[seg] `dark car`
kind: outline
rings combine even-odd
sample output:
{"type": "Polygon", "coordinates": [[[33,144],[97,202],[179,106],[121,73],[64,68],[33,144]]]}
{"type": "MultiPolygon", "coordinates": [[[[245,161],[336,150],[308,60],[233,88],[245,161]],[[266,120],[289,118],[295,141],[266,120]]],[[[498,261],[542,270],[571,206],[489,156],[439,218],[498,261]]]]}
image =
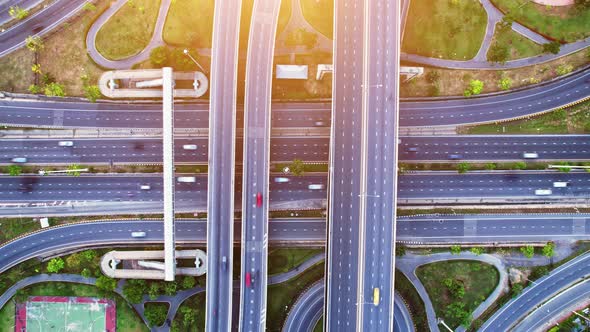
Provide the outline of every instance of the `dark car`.
{"type": "Polygon", "coordinates": [[[408,152],[417,152],[419,151],[418,147],[410,147],[405,150],[408,152]]]}
{"type": "Polygon", "coordinates": [[[462,159],[462,155],[458,154],[450,154],[448,157],[448,159],[453,160],[458,160],[462,159]]]}

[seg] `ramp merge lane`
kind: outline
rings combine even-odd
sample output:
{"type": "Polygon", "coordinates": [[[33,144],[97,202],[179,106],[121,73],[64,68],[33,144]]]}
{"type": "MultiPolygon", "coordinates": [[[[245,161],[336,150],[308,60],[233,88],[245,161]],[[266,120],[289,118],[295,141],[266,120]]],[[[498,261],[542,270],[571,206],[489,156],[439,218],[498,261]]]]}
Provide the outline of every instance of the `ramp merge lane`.
{"type": "Polygon", "coordinates": [[[206,294],[206,332],[229,332],[232,326],[233,266],[235,169],[237,72],[241,0],[233,1],[215,1],[210,94],[208,176],[207,207],[208,222],[207,233],[207,271],[206,294]]]}
{"type": "Polygon", "coordinates": [[[360,262],[358,293],[357,331],[393,331],[394,298],[393,293],[394,285],[395,249],[395,209],[396,199],[399,85],[400,1],[376,0],[366,0],[366,28],[364,62],[365,60],[363,123],[362,168],[361,179],[360,250],[359,256],[360,262]]]}
{"type": "Polygon", "coordinates": [[[242,233],[239,331],[263,332],[266,328],[267,273],[268,239],[269,177],[270,149],[272,70],[276,30],[280,5],[280,0],[254,0],[249,38],[246,71],[246,83],[244,109],[243,172],[242,209],[242,233]]]}

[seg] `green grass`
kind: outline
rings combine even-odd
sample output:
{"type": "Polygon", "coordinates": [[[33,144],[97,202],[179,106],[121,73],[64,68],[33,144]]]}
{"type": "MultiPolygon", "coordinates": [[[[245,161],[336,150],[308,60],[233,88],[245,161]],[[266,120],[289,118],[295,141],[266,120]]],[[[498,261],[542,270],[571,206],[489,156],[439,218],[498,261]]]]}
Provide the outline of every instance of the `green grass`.
{"type": "Polygon", "coordinates": [[[396,269],[395,272],[395,290],[405,301],[408,304],[411,315],[417,331],[429,331],[428,323],[423,302],[417,291],[412,284],[403,273],[396,269]]]}
{"type": "Polygon", "coordinates": [[[509,14],[518,22],[542,34],[563,42],[572,42],[590,36],[590,9],[581,10],[573,6],[559,7],[544,6],[536,4],[531,1],[519,0],[492,0],[493,3],[504,12],[509,14]]]}
{"type": "Polygon", "coordinates": [[[18,236],[35,230],[40,229],[40,224],[38,220],[31,218],[2,218],[0,221],[0,243],[2,243],[12,239],[18,236]]]}
{"type": "Polygon", "coordinates": [[[210,48],[212,44],[212,32],[214,12],[214,0],[183,0],[181,1],[173,1],[170,8],[163,31],[163,37],[167,44],[195,48],[210,48]]]}
{"type": "Polygon", "coordinates": [[[499,124],[488,124],[469,127],[460,130],[461,133],[470,134],[585,134],[590,133],[590,101],[586,101],[570,108],[559,110],[529,119],[512,121],[499,124]]]}
{"type": "Polygon", "coordinates": [[[508,46],[509,54],[508,60],[513,60],[523,58],[532,57],[543,53],[543,49],[541,45],[537,44],[529,39],[523,36],[511,29],[501,28],[499,23],[496,26],[494,37],[491,48],[497,44],[501,46],[508,46]]]}
{"type": "Polygon", "coordinates": [[[303,15],[307,22],[319,32],[329,39],[333,39],[333,30],[334,8],[334,0],[301,0],[300,4],[303,15]]]}
{"type": "Polygon", "coordinates": [[[418,277],[424,285],[428,293],[438,317],[441,317],[451,328],[455,328],[459,326],[459,321],[453,317],[448,316],[445,309],[452,303],[457,302],[461,302],[465,304],[465,310],[471,312],[490,295],[499,282],[499,272],[491,265],[477,261],[460,261],[448,261],[432,263],[420,267],[415,271],[418,277]],[[443,278],[450,278],[458,281],[463,284],[465,291],[464,297],[459,300],[455,299],[447,289],[443,283],[443,278]]]}
{"type": "MultiPolygon", "coordinates": [[[[110,298],[116,300],[117,329],[121,331],[130,332],[141,332],[149,330],[134,310],[126,301],[115,293],[105,294],[97,288],[93,286],[58,282],[48,282],[33,285],[24,289],[24,293],[28,296],[30,295],[45,296],[72,296],[110,298]]],[[[4,318],[8,317],[9,313],[14,311],[14,304],[11,300],[0,312],[0,317],[4,318]]],[[[4,325],[0,330],[5,331],[11,330],[4,325]]],[[[14,323],[14,316],[12,316],[12,322],[8,322],[10,328],[14,323]]],[[[1,324],[5,324],[4,319],[1,324]]]]}
{"type": "Polygon", "coordinates": [[[314,332],[323,332],[323,316],[322,316],[316,325],[313,331],[314,332]]]}
{"type": "Polygon", "coordinates": [[[274,249],[269,251],[268,266],[268,274],[270,275],[287,272],[314,256],[323,252],[323,249],[302,249],[282,248],[280,249],[274,249]]]}
{"type": "Polygon", "coordinates": [[[96,48],[106,58],[112,60],[124,59],[134,55],[142,51],[149,43],[152,37],[160,6],[160,0],[130,0],[106,22],[99,31],[96,37],[96,48]]]}
{"type": "Polygon", "coordinates": [[[1,309],[0,310],[0,330],[3,331],[14,331],[15,317],[15,303],[11,301],[10,301],[1,309]]]}
{"type": "Polygon", "coordinates": [[[478,52],[485,33],[487,17],[484,9],[477,0],[411,0],[402,48],[403,52],[431,57],[459,60],[465,60],[473,58],[478,52]]]}
{"type": "Polygon", "coordinates": [[[180,306],[178,311],[173,320],[172,325],[178,327],[179,331],[186,332],[195,332],[204,331],[205,323],[205,293],[203,292],[192,296],[183,302],[180,306]],[[189,308],[195,310],[196,310],[196,318],[194,322],[190,323],[187,320],[187,325],[183,324],[184,317],[183,313],[183,309],[189,308]]]}
{"type": "Polygon", "coordinates": [[[309,269],[298,277],[287,282],[276,285],[269,286],[268,288],[267,321],[267,330],[272,331],[280,331],[291,307],[301,293],[315,282],[324,277],[324,264],[322,262],[309,269]]]}

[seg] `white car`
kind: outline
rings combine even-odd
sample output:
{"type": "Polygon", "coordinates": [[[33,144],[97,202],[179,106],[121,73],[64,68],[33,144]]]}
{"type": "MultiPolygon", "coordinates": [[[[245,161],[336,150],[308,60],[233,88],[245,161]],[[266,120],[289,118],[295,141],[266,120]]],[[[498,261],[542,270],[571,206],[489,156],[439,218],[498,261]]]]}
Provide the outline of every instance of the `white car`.
{"type": "Polygon", "coordinates": [[[17,158],[13,158],[10,160],[14,163],[25,163],[27,162],[27,158],[23,157],[15,157],[17,158]]]}
{"type": "Polygon", "coordinates": [[[538,189],[536,190],[535,191],[535,195],[541,196],[545,196],[553,194],[551,189],[538,189]]]}
{"type": "Polygon", "coordinates": [[[133,238],[142,238],[146,236],[146,232],[138,231],[140,232],[132,232],[131,235],[133,238]]]}
{"type": "Polygon", "coordinates": [[[311,190],[319,190],[324,189],[325,186],[322,184],[310,184],[309,186],[308,184],[308,189],[311,190]]]}
{"type": "Polygon", "coordinates": [[[564,188],[569,186],[569,182],[563,181],[559,181],[561,182],[553,182],[553,187],[558,188],[564,188]]]}
{"type": "Polygon", "coordinates": [[[279,183],[284,183],[289,182],[289,179],[285,177],[276,177],[275,179],[274,177],[274,182],[279,183]]]}
{"type": "Polygon", "coordinates": [[[147,184],[142,184],[140,187],[141,190],[150,190],[151,188],[151,186],[147,184]]]}
{"type": "Polygon", "coordinates": [[[58,144],[58,146],[65,147],[71,147],[75,144],[74,143],[73,141],[59,141],[58,144]]]}
{"type": "Polygon", "coordinates": [[[178,182],[187,183],[192,183],[196,182],[196,178],[194,177],[178,177],[177,180],[178,182]]]}
{"type": "Polygon", "coordinates": [[[186,150],[197,150],[197,145],[191,144],[185,144],[184,146],[183,144],[183,149],[186,150]]]}
{"type": "Polygon", "coordinates": [[[525,152],[524,154],[523,152],[523,158],[526,159],[536,159],[538,158],[538,154],[536,153],[529,153],[525,152]]]}

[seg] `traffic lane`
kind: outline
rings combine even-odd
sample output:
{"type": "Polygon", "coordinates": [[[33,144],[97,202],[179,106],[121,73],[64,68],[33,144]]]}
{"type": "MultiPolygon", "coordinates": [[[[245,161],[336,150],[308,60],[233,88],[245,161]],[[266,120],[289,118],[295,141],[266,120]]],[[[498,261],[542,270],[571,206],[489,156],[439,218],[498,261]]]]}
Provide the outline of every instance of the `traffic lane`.
{"type": "Polygon", "coordinates": [[[571,76],[563,80],[559,80],[533,88],[506,94],[469,99],[445,100],[445,105],[438,104],[441,102],[417,102],[400,104],[400,126],[428,126],[451,125],[487,121],[492,121],[522,116],[560,107],[568,103],[587,97],[590,93],[590,71],[586,70],[571,76]]]}
{"type": "Polygon", "coordinates": [[[522,172],[490,173],[469,173],[465,174],[447,173],[440,173],[436,175],[423,175],[415,174],[400,176],[398,182],[398,194],[400,198],[433,197],[492,197],[535,196],[535,189],[551,189],[553,193],[547,197],[586,196],[590,188],[590,178],[583,173],[569,172],[571,173],[547,172],[538,173],[531,171],[526,173],[522,172]],[[570,185],[564,188],[553,188],[553,182],[568,181],[570,185]]]}
{"type": "Polygon", "coordinates": [[[407,161],[432,160],[449,160],[449,155],[461,155],[462,160],[524,160],[523,153],[538,153],[538,159],[560,159],[564,160],[583,159],[590,159],[590,135],[543,135],[529,136],[501,135],[491,136],[426,136],[400,137],[401,141],[399,153],[399,159],[407,161]]]}
{"type": "Polygon", "coordinates": [[[531,223],[530,221],[514,219],[496,220],[485,220],[467,218],[470,220],[474,220],[477,224],[475,236],[489,236],[508,235],[513,236],[520,235],[524,236],[533,235],[542,235],[546,234],[549,228],[553,235],[564,235],[573,234],[573,228],[574,224],[572,218],[558,218],[552,219],[550,223],[544,222],[540,220],[536,223],[531,223]]]}
{"type": "Polygon", "coordinates": [[[404,218],[397,220],[397,237],[437,237],[442,235],[452,237],[464,236],[464,220],[449,220],[442,218],[441,219],[415,220],[408,221],[404,218]]]}
{"type": "Polygon", "coordinates": [[[516,298],[505,305],[488,320],[482,326],[481,331],[507,331],[525,315],[554,294],[576,281],[590,274],[590,264],[587,263],[590,261],[590,254],[585,254],[561,266],[548,275],[538,280],[527,288],[516,298]]]}
{"type": "Polygon", "coordinates": [[[413,322],[411,318],[411,314],[406,306],[404,301],[401,296],[395,293],[394,298],[394,332],[413,332],[415,331],[413,322]]]}
{"type": "Polygon", "coordinates": [[[317,321],[323,312],[324,292],[324,283],[322,279],[314,284],[308,289],[301,294],[288,314],[282,331],[288,332],[295,331],[303,332],[304,331],[313,331],[314,328],[317,321]]]}

